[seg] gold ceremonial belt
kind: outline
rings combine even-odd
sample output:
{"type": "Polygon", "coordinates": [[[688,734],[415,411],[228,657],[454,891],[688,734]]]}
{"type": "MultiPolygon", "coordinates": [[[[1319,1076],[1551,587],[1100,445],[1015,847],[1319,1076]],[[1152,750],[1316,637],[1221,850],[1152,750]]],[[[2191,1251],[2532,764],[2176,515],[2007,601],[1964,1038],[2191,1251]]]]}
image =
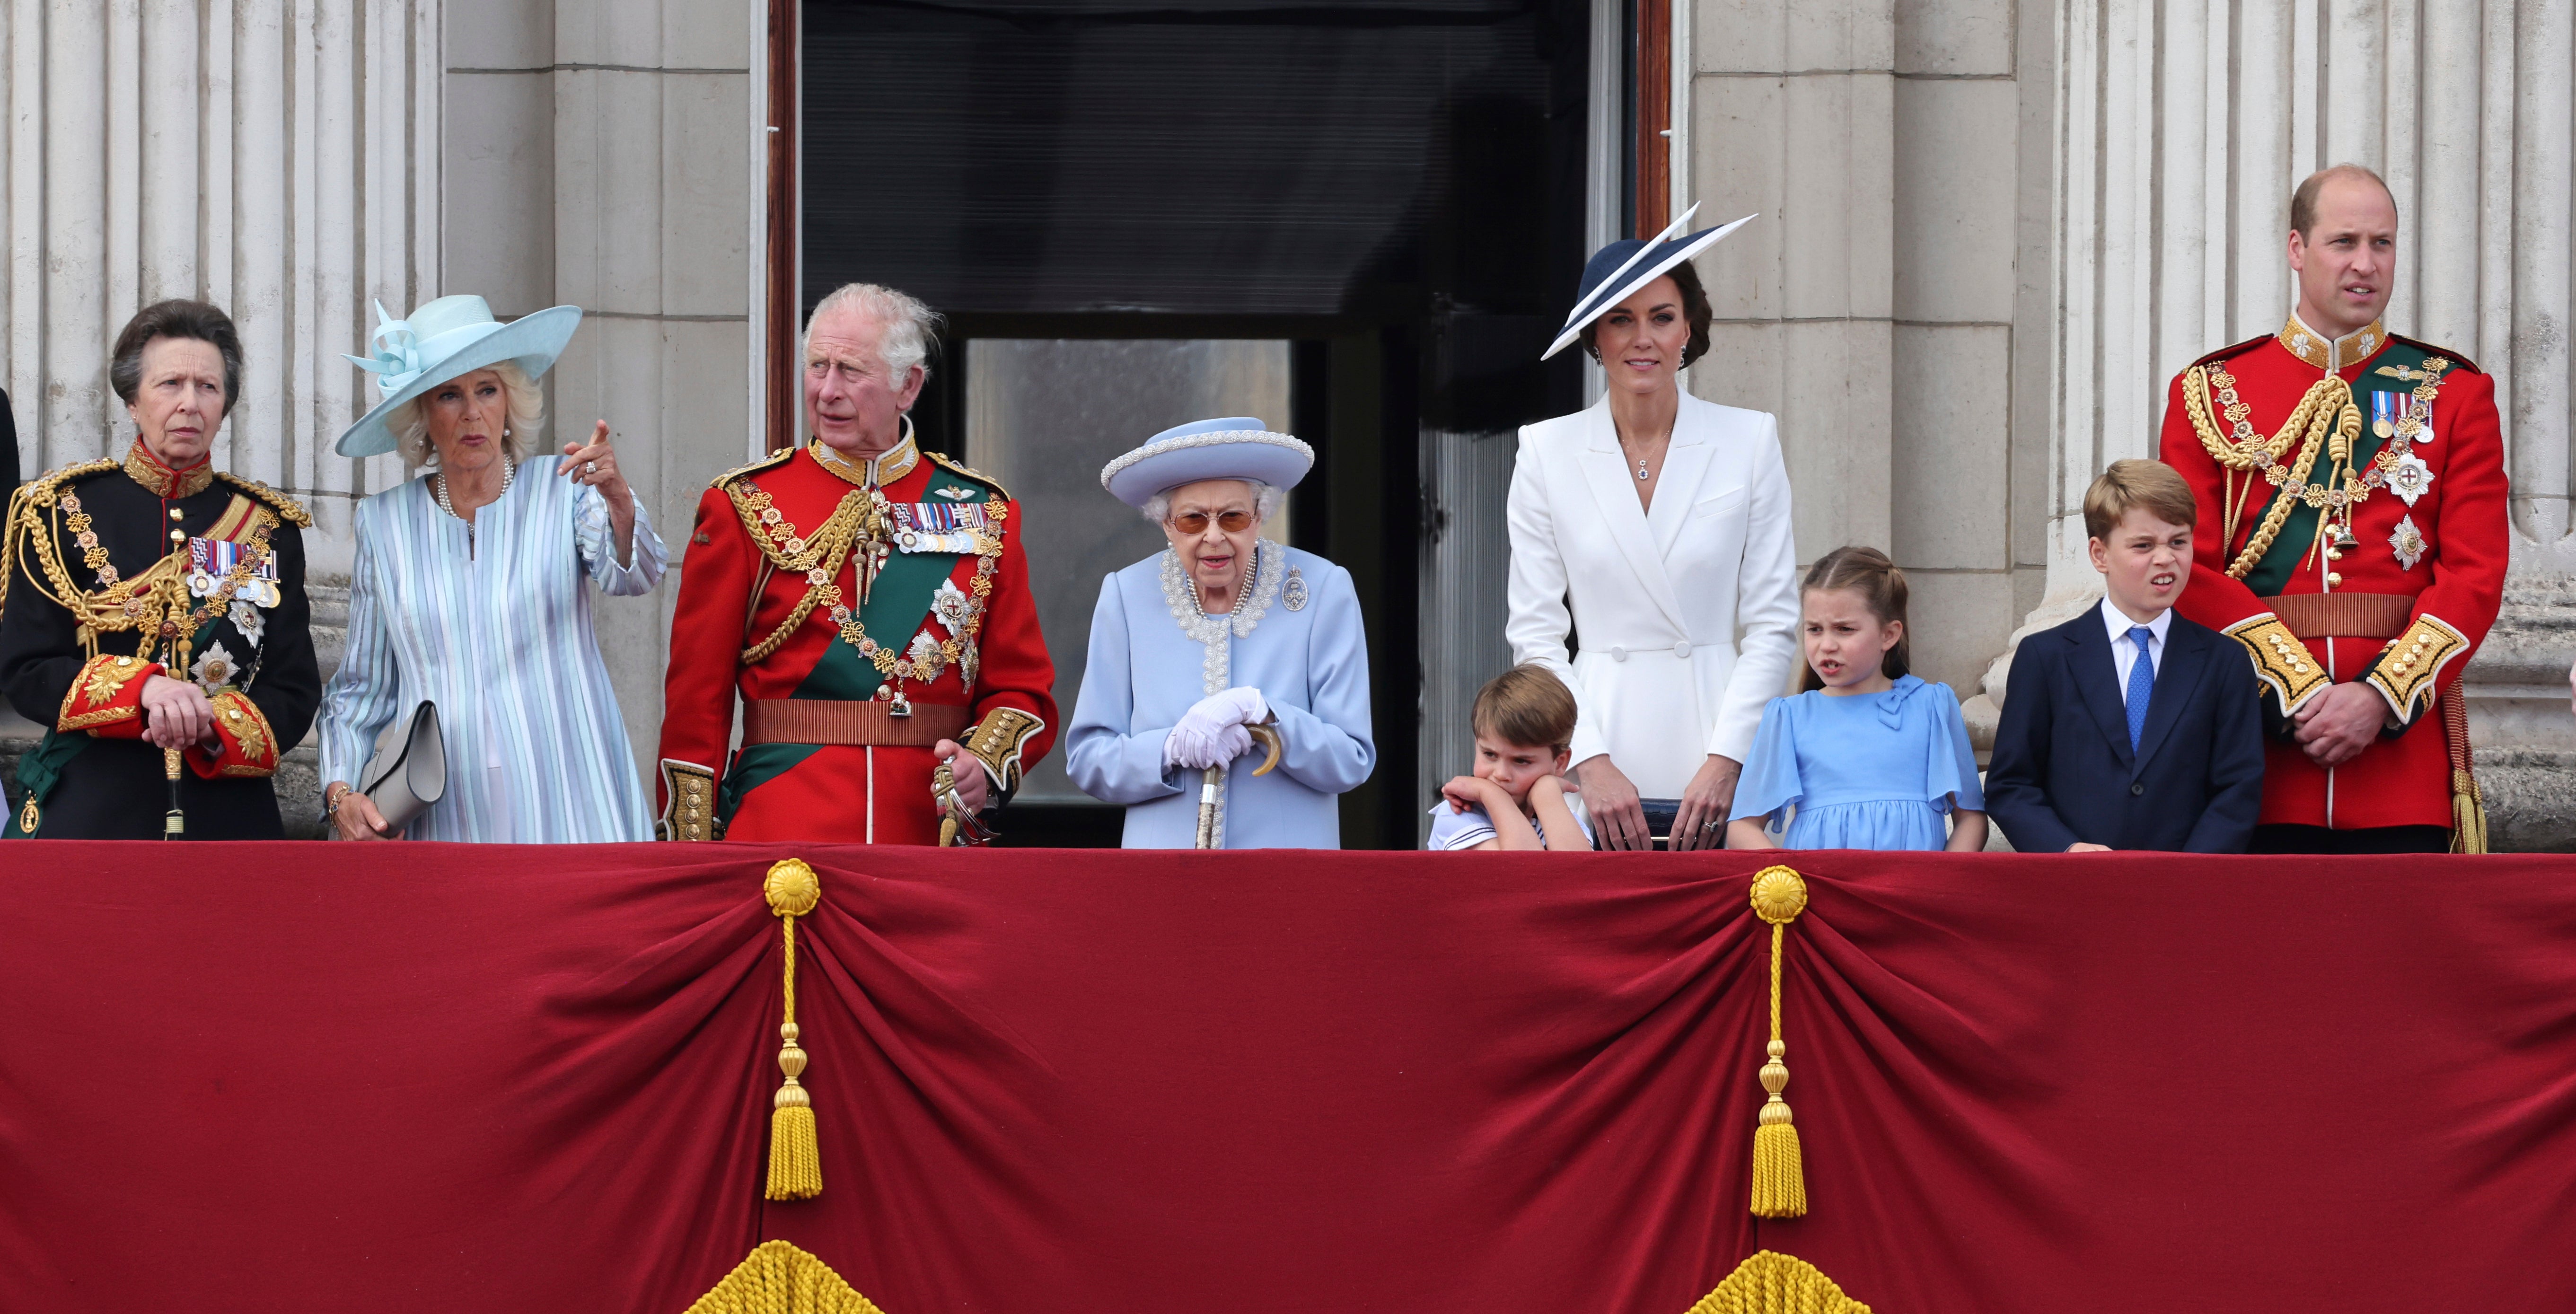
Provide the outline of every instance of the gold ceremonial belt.
{"type": "Polygon", "coordinates": [[[2259,600],[2300,640],[2336,637],[2386,640],[2397,637],[2409,627],[2416,601],[2412,596],[2362,593],[2334,593],[2269,596],[2259,600]]]}
{"type": "Polygon", "coordinates": [[[847,746],[933,746],[942,739],[958,740],[971,724],[969,709],[960,705],[916,703],[910,716],[894,717],[890,701],[791,699],[746,700],[744,707],[744,744],[781,743],[847,746]]]}

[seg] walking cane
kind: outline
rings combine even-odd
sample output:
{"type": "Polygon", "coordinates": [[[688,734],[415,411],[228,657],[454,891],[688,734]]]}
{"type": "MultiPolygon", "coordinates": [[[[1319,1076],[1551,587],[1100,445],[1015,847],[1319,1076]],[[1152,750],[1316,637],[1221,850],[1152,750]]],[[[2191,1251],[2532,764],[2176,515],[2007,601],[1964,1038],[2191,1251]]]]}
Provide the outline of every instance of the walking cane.
{"type": "MultiPolygon", "coordinates": [[[[1223,766],[1211,766],[1204,771],[1195,847],[1199,849],[1215,848],[1215,818],[1223,766]]],[[[1282,756],[1282,742],[1276,729],[1269,725],[1251,725],[1246,727],[1253,739],[1266,749],[1266,759],[1252,774],[1257,777],[1266,774],[1276,767],[1282,756]]]]}

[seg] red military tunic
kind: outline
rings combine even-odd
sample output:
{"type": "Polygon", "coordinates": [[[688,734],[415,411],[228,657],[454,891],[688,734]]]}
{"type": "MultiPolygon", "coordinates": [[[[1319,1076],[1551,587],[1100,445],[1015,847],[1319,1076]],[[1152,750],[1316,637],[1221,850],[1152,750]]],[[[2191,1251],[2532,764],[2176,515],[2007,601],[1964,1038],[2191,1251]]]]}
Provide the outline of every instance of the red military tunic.
{"type": "Polygon", "coordinates": [[[2284,717],[2332,683],[2362,681],[2387,701],[2392,726],[2356,758],[2335,769],[2320,768],[2284,736],[2269,745],[2260,821],[2352,829],[2406,825],[2454,826],[2457,785],[2438,700],[2456,698],[2457,677],[2497,616],[2508,556],[2507,489],[2493,381],[2458,354],[2388,335],[2379,323],[2332,343],[2294,319],[2278,334],[2222,349],[2187,369],[2170,387],[2161,456],[2192,484],[2199,502],[2193,572],[2177,610],[2244,643],[2265,686],[2268,709],[2284,717]],[[2339,432],[2349,435],[2348,464],[2334,461],[2339,432]],[[2314,389],[2316,405],[2292,422],[2314,389]]]}
{"type": "Polygon", "coordinates": [[[1056,737],[1053,666],[1043,643],[1011,502],[997,484],[944,458],[920,454],[910,440],[871,461],[849,460],[818,443],[721,475],[700,499],[675,612],[660,752],[661,833],[670,838],[937,844],[942,817],[931,792],[936,737],[958,740],[988,772],[997,798],[1006,797],[1056,737]],[[744,704],[743,748],[730,755],[737,695],[744,704]]]}

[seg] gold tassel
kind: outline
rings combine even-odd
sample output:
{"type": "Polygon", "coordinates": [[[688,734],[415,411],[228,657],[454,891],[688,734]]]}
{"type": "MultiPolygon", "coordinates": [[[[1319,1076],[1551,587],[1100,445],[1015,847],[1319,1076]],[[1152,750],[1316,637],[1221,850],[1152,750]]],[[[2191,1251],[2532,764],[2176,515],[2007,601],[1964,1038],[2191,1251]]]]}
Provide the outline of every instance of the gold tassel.
{"type": "Polygon", "coordinates": [[[815,1116],[808,1093],[799,1082],[808,1058],[798,1043],[800,1032],[795,1020],[795,918],[812,912],[819,902],[819,879],[811,867],[801,860],[787,859],[773,864],[764,883],[764,893],[772,912],[781,919],[784,946],[782,1047],[778,1060],[785,1081],[774,1097],[766,1198],[775,1201],[810,1199],[822,1190],[815,1116]]]}
{"type": "Polygon", "coordinates": [[[2473,750],[2468,737],[2468,721],[2463,690],[2457,684],[2437,695],[2452,772],[2454,831],[2451,852],[2466,854],[2490,853],[2487,815],[2483,806],[2482,792],[2473,775],[2473,750]]]}
{"type": "Polygon", "coordinates": [[[1758,916],[1772,927],[1767,1060],[1757,1075],[1769,1096],[1759,1115],[1754,1144],[1750,1210],[1756,1217],[1797,1218],[1808,1213],[1800,1142],[1790,1110],[1781,1093],[1788,1080],[1782,1031],[1782,984],[1786,926],[1803,912],[1808,897],[1802,877],[1785,866],[1772,866],[1758,873],[1751,886],[1751,903],[1758,916]]]}

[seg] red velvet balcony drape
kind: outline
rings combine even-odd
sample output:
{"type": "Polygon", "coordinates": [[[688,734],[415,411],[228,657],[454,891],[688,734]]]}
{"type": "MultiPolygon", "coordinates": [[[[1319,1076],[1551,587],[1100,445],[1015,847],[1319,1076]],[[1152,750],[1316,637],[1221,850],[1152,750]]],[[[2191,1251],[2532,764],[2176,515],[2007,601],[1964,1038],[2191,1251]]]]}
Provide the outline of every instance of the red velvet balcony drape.
{"type": "Polygon", "coordinates": [[[1745,1210],[1768,946],[1745,901],[1756,857],[877,851],[849,848],[26,844],[0,845],[0,1304],[10,1309],[681,1311],[769,1237],[808,1249],[891,1314],[975,1311],[1593,1310],[1680,1314],[1758,1247],[1803,1257],[1878,1311],[2560,1308],[2576,1298],[2576,863],[2545,858],[2337,860],[1796,854],[1812,903],[1790,932],[1785,1034],[1812,1213],[1759,1225],[1745,1210]],[[820,870],[824,905],[799,930],[798,1003],[824,1162],[820,1199],[760,1201],[780,999],[777,925],[758,892],[768,862],[791,855],[820,870]]]}

